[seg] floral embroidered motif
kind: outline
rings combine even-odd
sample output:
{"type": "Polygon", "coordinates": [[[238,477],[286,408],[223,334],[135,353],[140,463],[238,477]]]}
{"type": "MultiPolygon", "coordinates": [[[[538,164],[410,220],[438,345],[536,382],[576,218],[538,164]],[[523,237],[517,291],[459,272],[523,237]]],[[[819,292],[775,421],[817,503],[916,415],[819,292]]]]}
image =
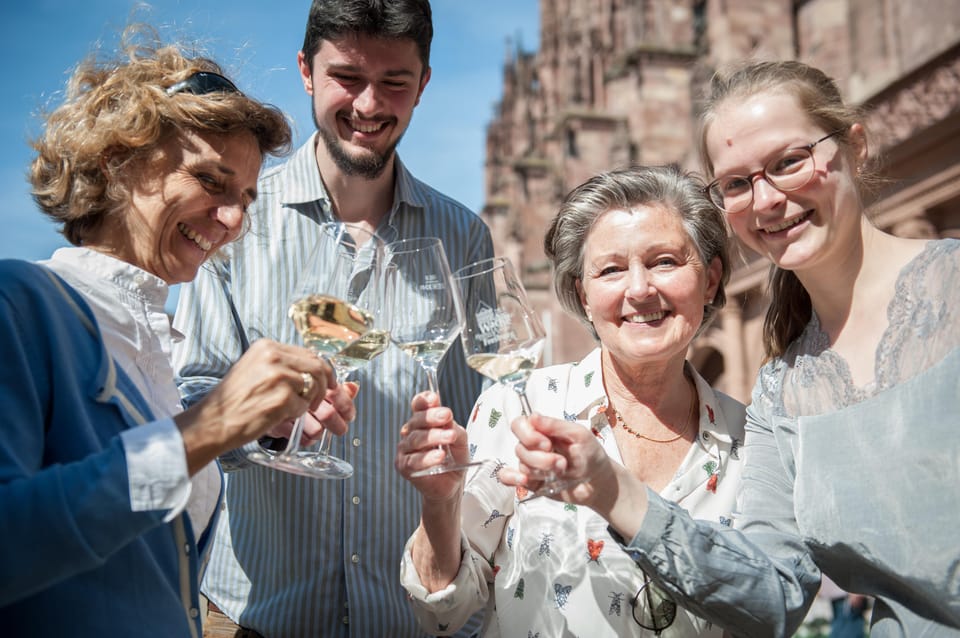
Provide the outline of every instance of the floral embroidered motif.
{"type": "Polygon", "coordinates": [[[549,533],[543,533],[541,536],[540,547],[539,545],[538,555],[542,557],[543,555],[551,556],[551,549],[550,545],[553,539],[553,535],[549,533]]]}
{"type": "Polygon", "coordinates": [[[584,376],[584,386],[586,387],[590,387],[594,374],[593,370],[585,375],[584,376]]]}
{"type": "Polygon", "coordinates": [[[563,415],[565,420],[570,422],[578,420],[577,419],[577,415],[573,413],[569,413],[565,411],[564,411],[563,415]]]}
{"type": "Polygon", "coordinates": [[[608,611],[608,615],[612,615],[621,616],[622,612],[622,601],[624,597],[624,593],[620,592],[610,592],[608,596],[612,600],[608,611]]]}
{"type": "Polygon", "coordinates": [[[708,404],[705,404],[705,405],[710,423],[715,425],[716,424],[714,411],[712,407],[708,404]]]}
{"type": "Polygon", "coordinates": [[[508,549],[513,550],[513,543],[516,529],[510,526],[507,530],[507,543],[508,549]]]}
{"type": "Polygon", "coordinates": [[[564,511],[568,511],[575,512],[578,510],[578,506],[574,504],[570,503],[564,503],[564,511]]]}
{"type": "Polygon", "coordinates": [[[476,457],[475,456],[477,449],[477,445],[474,443],[470,443],[468,446],[470,459],[472,460],[476,457]]]}
{"type": "Polygon", "coordinates": [[[718,478],[719,474],[714,474],[709,477],[706,485],[706,489],[710,492],[715,494],[717,490],[718,478]]]}
{"type": "Polygon", "coordinates": [[[563,585],[559,583],[554,583],[554,589],[557,609],[565,609],[572,587],[571,585],[563,585]]]}
{"type": "Polygon", "coordinates": [[[492,429],[496,427],[502,417],[502,413],[496,409],[492,409],[489,416],[488,423],[488,427],[492,429]]]}
{"type": "Polygon", "coordinates": [[[718,464],[714,461],[710,461],[702,466],[709,476],[707,481],[706,488],[711,493],[716,493],[719,476],[719,471],[718,464]]]}
{"type": "Polygon", "coordinates": [[[605,544],[603,540],[596,540],[588,538],[587,541],[587,550],[589,558],[588,562],[599,562],[600,555],[603,549],[605,544]]]}
{"type": "Polygon", "coordinates": [[[499,510],[494,509],[489,516],[481,526],[485,528],[491,523],[499,518],[503,518],[505,515],[499,512],[499,510]]]}
{"type": "Polygon", "coordinates": [[[719,516],[719,523],[723,526],[728,527],[732,527],[733,522],[731,518],[723,516],[719,516]]]}
{"type": "Polygon", "coordinates": [[[471,422],[475,422],[477,418],[482,402],[478,401],[474,407],[474,409],[470,419],[471,422]]]}
{"type": "Polygon", "coordinates": [[[500,472],[507,464],[503,461],[499,459],[496,462],[494,467],[489,474],[490,478],[493,478],[500,482],[499,477],[500,472]]]}
{"type": "Polygon", "coordinates": [[[517,599],[524,599],[524,593],[525,583],[524,578],[521,577],[519,580],[514,592],[513,597],[517,599]]]}
{"type": "Polygon", "coordinates": [[[547,389],[552,392],[557,393],[558,391],[558,379],[553,377],[548,377],[548,382],[547,389]]]}

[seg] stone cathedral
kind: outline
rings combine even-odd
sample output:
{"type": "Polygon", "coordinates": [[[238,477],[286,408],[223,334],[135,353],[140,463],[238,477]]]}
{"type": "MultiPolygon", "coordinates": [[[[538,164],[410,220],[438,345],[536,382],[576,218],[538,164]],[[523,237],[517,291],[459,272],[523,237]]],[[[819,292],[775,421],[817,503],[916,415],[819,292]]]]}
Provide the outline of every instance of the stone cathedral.
{"type": "MultiPolygon", "coordinates": [[[[486,136],[484,218],[492,230],[497,252],[510,257],[517,266],[550,334],[543,365],[577,359],[596,345],[585,328],[564,313],[555,300],[542,244],[546,227],[564,194],[593,174],[630,163],[676,163],[697,170],[694,142],[698,99],[715,68],[739,59],[797,59],[821,68],[837,80],[846,100],[865,107],[873,157],[880,154],[885,179],[874,196],[869,213],[874,224],[895,234],[914,237],[960,237],[960,3],[956,0],[540,0],[540,43],[535,53],[508,43],[501,96],[486,136]]],[[[746,402],[763,355],[761,337],[769,262],[735,245],[733,278],[727,288],[728,304],[692,348],[689,359],[716,388],[746,402]]]]}

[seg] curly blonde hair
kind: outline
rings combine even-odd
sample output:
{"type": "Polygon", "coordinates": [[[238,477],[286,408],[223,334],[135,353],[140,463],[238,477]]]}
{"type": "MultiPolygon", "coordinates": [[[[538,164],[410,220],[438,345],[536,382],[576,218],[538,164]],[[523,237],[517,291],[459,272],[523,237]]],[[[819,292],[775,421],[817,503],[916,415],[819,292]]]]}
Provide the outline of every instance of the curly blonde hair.
{"type": "Polygon", "coordinates": [[[37,153],[29,172],[33,197],[45,214],[61,225],[60,231],[73,245],[79,245],[130,202],[129,171],[151,159],[167,137],[187,130],[202,133],[231,134],[247,130],[254,135],[262,156],[285,154],[290,148],[292,133],[281,110],[238,92],[220,92],[195,95],[185,91],[170,96],[165,89],[201,71],[223,74],[216,62],[204,57],[187,57],[177,45],[161,45],[155,30],[145,25],[133,25],[124,30],[117,58],[102,61],[93,56],[80,63],[68,81],[64,102],[45,117],[43,133],[31,143],[37,153]]]}

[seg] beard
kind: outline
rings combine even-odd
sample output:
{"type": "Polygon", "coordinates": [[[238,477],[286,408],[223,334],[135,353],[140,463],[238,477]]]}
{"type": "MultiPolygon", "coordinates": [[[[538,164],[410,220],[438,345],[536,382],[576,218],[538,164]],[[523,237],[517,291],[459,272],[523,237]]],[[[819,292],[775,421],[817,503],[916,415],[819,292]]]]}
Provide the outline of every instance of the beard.
{"type": "Polygon", "coordinates": [[[349,154],[343,143],[335,133],[321,126],[314,110],[313,115],[314,123],[328,153],[338,168],[348,176],[358,176],[368,179],[375,179],[381,175],[393,157],[402,135],[381,153],[368,148],[364,154],[358,156],[349,154]]]}

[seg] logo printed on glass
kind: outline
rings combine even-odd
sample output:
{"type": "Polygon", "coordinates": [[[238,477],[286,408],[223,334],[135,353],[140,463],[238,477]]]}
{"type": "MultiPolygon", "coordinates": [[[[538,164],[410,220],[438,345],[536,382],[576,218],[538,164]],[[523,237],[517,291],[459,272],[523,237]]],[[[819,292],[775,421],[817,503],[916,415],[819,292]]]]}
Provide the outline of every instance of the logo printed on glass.
{"type": "Polygon", "coordinates": [[[441,290],[445,288],[444,284],[438,276],[434,274],[427,274],[424,279],[424,282],[420,286],[420,290],[424,291],[435,290],[441,290]]]}
{"type": "Polygon", "coordinates": [[[511,319],[509,313],[491,307],[481,301],[476,316],[479,329],[477,340],[485,346],[495,344],[502,340],[516,340],[516,334],[511,328],[511,319]]]}

